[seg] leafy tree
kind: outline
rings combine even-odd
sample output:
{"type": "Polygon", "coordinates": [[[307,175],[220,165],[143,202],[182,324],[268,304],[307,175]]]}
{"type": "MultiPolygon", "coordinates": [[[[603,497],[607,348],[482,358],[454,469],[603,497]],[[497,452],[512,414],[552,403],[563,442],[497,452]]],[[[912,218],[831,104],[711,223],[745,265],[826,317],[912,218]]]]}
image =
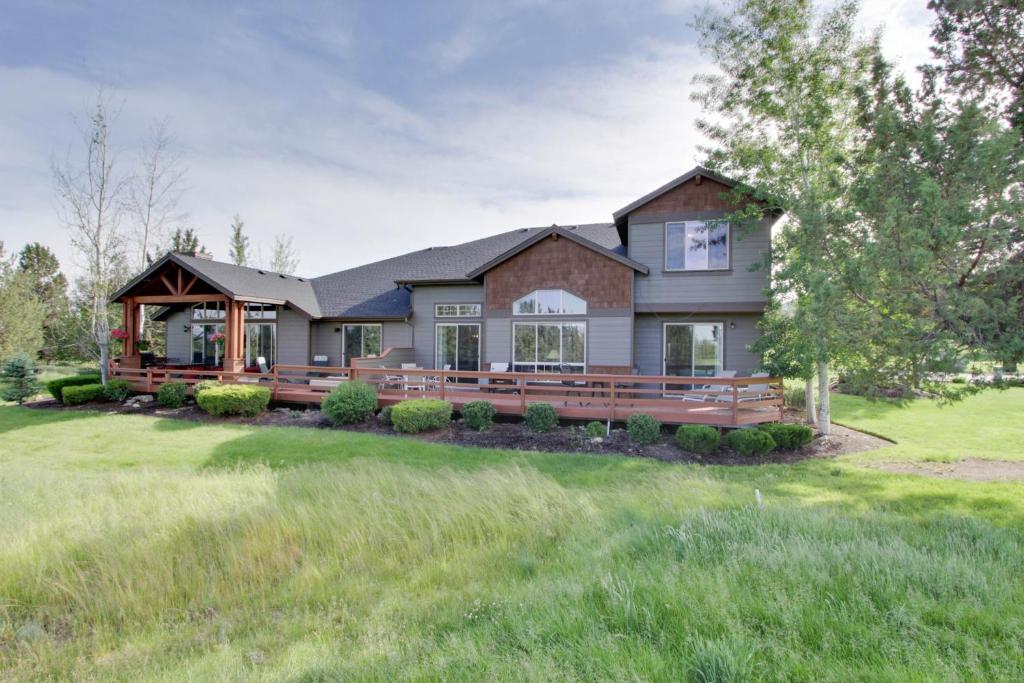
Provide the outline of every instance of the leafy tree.
{"type": "Polygon", "coordinates": [[[1024,5],[1018,0],[930,0],[928,6],[935,11],[936,17],[932,32],[935,44],[931,51],[943,62],[940,66],[928,68],[934,73],[939,71],[950,84],[963,92],[985,98],[1019,131],[1024,131],[1024,20],[1024,5]]]}
{"type": "Polygon", "coordinates": [[[18,354],[5,361],[0,371],[0,385],[2,389],[0,396],[3,400],[16,402],[20,405],[27,399],[39,393],[42,387],[37,378],[38,371],[32,358],[25,354],[18,354]]]}
{"type": "Polygon", "coordinates": [[[60,269],[60,264],[54,253],[48,247],[36,242],[25,246],[19,254],[17,270],[23,274],[32,290],[44,307],[45,315],[43,326],[44,339],[42,347],[43,355],[51,360],[62,356],[62,347],[65,343],[65,335],[61,327],[68,312],[68,303],[67,281],[60,269]]]}
{"type": "Polygon", "coordinates": [[[845,162],[857,147],[855,93],[867,76],[870,60],[877,47],[858,38],[853,27],[858,6],[846,1],[819,17],[808,0],[740,0],[728,16],[709,9],[696,22],[702,50],[712,58],[719,71],[696,78],[703,90],[694,96],[709,116],[697,124],[711,142],[707,164],[745,183],[743,191],[757,199],[730,218],[739,222],[777,211],[788,215],[775,249],[778,267],[774,275],[778,298],[797,301],[795,323],[813,346],[819,381],[818,427],[827,435],[830,424],[828,393],[829,363],[840,355],[849,321],[844,318],[846,293],[836,283],[831,264],[847,256],[834,250],[833,235],[846,221],[846,199],[850,180],[845,162]]]}
{"type": "Polygon", "coordinates": [[[0,358],[7,358],[21,353],[35,358],[43,344],[43,325],[46,318],[46,309],[33,288],[33,283],[29,275],[17,269],[12,259],[5,257],[3,243],[0,241],[0,358]]]}
{"type": "Polygon", "coordinates": [[[292,237],[283,234],[275,235],[275,240],[272,251],[269,269],[274,272],[280,273],[288,275],[294,274],[298,267],[299,261],[298,257],[294,250],[292,237]]]}
{"type": "Polygon", "coordinates": [[[805,384],[804,392],[807,418],[807,423],[815,424],[814,397],[813,382],[816,370],[815,344],[803,332],[802,328],[798,325],[795,311],[787,310],[776,302],[767,308],[759,323],[760,335],[750,350],[762,356],[762,369],[774,376],[802,379],[805,384]]]}
{"type": "Polygon", "coordinates": [[[239,214],[235,213],[231,227],[230,248],[230,259],[235,265],[244,266],[249,266],[249,255],[250,239],[243,233],[244,223],[239,214]]]}

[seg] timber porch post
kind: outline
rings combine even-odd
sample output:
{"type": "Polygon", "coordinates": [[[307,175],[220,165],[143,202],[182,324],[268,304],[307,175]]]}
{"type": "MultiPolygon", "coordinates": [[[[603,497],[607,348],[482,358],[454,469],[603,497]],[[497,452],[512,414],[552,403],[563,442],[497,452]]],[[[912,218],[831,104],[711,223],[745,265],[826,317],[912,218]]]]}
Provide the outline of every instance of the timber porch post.
{"type": "Polygon", "coordinates": [[[233,373],[240,373],[244,371],[244,362],[242,353],[243,347],[244,325],[244,303],[229,299],[226,303],[225,343],[224,348],[223,371],[233,373]]]}

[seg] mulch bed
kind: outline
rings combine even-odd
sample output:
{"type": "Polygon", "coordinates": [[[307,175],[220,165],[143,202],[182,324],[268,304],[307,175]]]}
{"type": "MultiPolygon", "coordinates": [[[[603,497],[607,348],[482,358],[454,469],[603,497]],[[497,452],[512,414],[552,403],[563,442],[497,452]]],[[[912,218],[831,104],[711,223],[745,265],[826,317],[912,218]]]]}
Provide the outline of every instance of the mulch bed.
{"type": "MultiPolygon", "coordinates": [[[[811,444],[797,451],[776,451],[762,457],[752,458],[735,453],[724,446],[715,454],[702,456],[682,451],[674,443],[674,426],[663,427],[663,442],[651,445],[639,445],[631,442],[625,429],[614,423],[611,434],[601,439],[590,439],[583,431],[583,423],[565,423],[546,433],[533,433],[519,418],[499,416],[490,430],[482,432],[465,428],[460,420],[454,421],[450,428],[414,435],[398,434],[389,426],[380,424],[375,418],[359,424],[336,427],[317,409],[297,409],[278,406],[255,418],[211,416],[192,403],[177,409],[162,408],[154,401],[133,406],[119,403],[106,403],[65,406],[52,399],[24,404],[30,408],[70,411],[87,410],[110,414],[137,414],[214,424],[232,424],[332,429],[416,439],[436,443],[526,451],[567,452],[645,457],[665,461],[719,465],[748,465],[756,463],[791,463],[812,458],[827,458],[874,449],[891,444],[886,440],[834,424],[828,439],[816,434],[811,444]]],[[[786,422],[801,422],[799,413],[787,413],[786,422]]]]}

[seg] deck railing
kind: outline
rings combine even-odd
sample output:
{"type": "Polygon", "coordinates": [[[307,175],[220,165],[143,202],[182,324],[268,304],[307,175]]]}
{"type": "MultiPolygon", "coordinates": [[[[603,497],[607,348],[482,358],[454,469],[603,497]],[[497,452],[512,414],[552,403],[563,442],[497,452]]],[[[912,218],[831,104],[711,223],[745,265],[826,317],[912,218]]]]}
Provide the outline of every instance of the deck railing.
{"type": "Polygon", "coordinates": [[[143,369],[112,367],[111,377],[130,381],[138,391],[155,393],[163,383],[174,381],[191,385],[207,379],[228,383],[249,383],[267,387],[277,402],[319,403],[324,395],[343,382],[359,380],[376,386],[381,406],[415,398],[438,398],[451,401],[457,410],[468,401],[489,400],[500,414],[522,415],[531,403],[550,403],[562,418],[621,421],[636,413],[651,414],[666,423],[690,423],[731,426],[777,421],[782,418],[783,402],[782,379],[774,377],[697,377],[597,374],[563,374],[383,368],[327,367],[279,364],[267,374],[152,367],[143,369]]]}

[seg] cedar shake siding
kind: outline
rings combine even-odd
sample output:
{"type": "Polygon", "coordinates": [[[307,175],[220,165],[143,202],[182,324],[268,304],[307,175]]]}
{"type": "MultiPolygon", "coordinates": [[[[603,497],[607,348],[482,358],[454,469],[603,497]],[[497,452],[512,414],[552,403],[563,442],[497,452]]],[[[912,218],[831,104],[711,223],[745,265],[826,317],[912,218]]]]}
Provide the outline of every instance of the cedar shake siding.
{"type": "Polygon", "coordinates": [[[700,182],[695,178],[653,199],[630,212],[630,218],[639,218],[645,215],[658,215],[705,211],[726,213],[735,210],[736,205],[726,200],[730,189],[727,185],[703,177],[700,182]]]}
{"type": "Polygon", "coordinates": [[[489,270],[485,276],[486,306],[488,313],[493,311],[510,313],[513,301],[537,289],[564,289],[585,300],[589,311],[596,309],[613,309],[628,310],[632,307],[633,269],[572,241],[553,234],[489,270]]]}

